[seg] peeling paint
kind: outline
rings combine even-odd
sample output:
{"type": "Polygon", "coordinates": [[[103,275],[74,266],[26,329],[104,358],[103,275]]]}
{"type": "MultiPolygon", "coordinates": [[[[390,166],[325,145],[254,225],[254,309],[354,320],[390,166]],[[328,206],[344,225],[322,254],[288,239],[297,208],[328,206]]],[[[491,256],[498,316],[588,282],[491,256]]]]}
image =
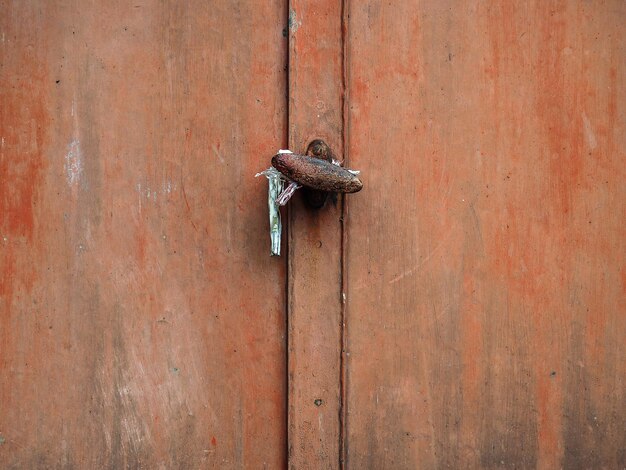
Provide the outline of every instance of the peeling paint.
{"type": "Polygon", "coordinates": [[[156,187],[147,184],[137,183],[136,190],[140,196],[140,201],[142,197],[150,201],[157,202],[159,195],[166,196],[172,193],[177,191],[177,185],[169,180],[166,180],[156,187]]]}
{"type": "Polygon", "coordinates": [[[297,16],[295,10],[291,9],[290,8],[289,17],[289,28],[292,33],[295,33],[299,28],[302,24],[302,22],[297,20],[297,16]]]}
{"type": "Polygon", "coordinates": [[[76,138],[68,145],[68,151],[65,157],[65,169],[68,185],[72,186],[77,184],[81,178],[84,170],[83,165],[83,157],[79,142],[76,138]]]}

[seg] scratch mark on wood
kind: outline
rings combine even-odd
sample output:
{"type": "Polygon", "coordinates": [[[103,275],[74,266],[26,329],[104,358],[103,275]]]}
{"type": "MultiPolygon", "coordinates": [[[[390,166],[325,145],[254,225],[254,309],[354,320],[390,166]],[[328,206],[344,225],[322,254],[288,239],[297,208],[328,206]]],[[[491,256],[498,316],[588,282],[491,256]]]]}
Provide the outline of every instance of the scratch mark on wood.
{"type": "Polygon", "coordinates": [[[438,243],[434,249],[419,263],[413,267],[396,276],[389,281],[388,284],[393,284],[400,281],[406,277],[410,276],[414,274],[423,266],[443,247],[445,243],[450,237],[450,235],[448,235],[438,243]]]}
{"type": "Polygon", "coordinates": [[[597,141],[590,122],[586,114],[587,113],[582,112],[582,117],[585,135],[588,144],[591,150],[594,150],[597,146],[597,141]]]}

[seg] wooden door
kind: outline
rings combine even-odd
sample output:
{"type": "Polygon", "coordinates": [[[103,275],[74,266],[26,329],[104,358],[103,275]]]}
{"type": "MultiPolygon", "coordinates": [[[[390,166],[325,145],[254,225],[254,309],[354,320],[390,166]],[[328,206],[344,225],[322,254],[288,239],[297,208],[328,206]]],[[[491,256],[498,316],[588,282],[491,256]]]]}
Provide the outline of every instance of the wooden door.
{"type": "Polygon", "coordinates": [[[346,157],[350,166],[362,170],[365,191],[346,200],[345,287],[345,461],[347,468],[608,468],[626,468],[626,317],[625,224],[626,209],[625,46],[626,3],[619,1],[531,1],[527,2],[431,1],[386,2],[369,0],[346,3],[346,157]]]}
{"type": "Polygon", "coordinates": [[[225,2],[183,1],[27,1],[0,1],[0,467],[5,469],[98,468],[280,468],[286,463],[285,259],[268,257],[266,184],[254,178],[277,148],[286,146],[286,40],[282,31],[288,17],[284,0],[225,2]]]}
{"type": "Polygon", "coordinates": [[[265,2],[43,2],[0,2],[0,366],[0,465],[4,468],[475,468],[621,468],[626,466],[626,378],[624,115],[624,3],[618,0],[541,2],[284,0],[265,2]],[[269,258],[265,183],[251,178],[280,146],[302,152],[314,138],[324,138],[347,167],[361,169],[365,190],[311,211],[297,195],[285,212],[284,258],[269,258]]]}

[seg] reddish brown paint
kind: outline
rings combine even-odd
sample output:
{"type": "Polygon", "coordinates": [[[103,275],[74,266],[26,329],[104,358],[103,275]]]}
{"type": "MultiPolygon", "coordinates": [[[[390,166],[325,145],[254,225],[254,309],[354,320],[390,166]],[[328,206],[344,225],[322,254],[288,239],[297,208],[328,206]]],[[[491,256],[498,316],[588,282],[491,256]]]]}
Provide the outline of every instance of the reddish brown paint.
{"type": "Polygon", "coordinates": [[[297,197],[289,214],[289,426],[285,429],[283,263],[268,257],[263,184],[246,177],[261,169],[285,137],[285,43],[279,31],[287,15],[282,2],[208,6],[203,3],[68,5],[41,2],[1,3],[1,43],[0,178],[0,337],[2,352],[0,388],[0,464],[7,467],[121,468],[126,467],[283,467],[286,429],[291,467],[406,468],[618,468],[624,465],[625,387],[624,169],[624,5],[617,2],[371,2],[325,2],[291,1],[289,146],[298,152],[320,136],[362,172],[367,190],[342,204],[308,212],[297,197]],[[69,181],[64,157],[80,149],[83,166],[77,179],[69,181]],[[346,291],[346,332],[342,367],[342,294],[346,291]]]}
{"type": "Polygon", "coordinates": [[[268,256],[266,185],[252,176],[266,167],[277,147],[286,146],[286,45],[281,32],[288,15],[283,1],[209,5],[204,2],[27,2],[0,2],[0,100],[0,212],[0,437],[0,468],[279,468],[286,465],[285,262],[268,256]]]}
{"type": "Polygon", "coordinates": [[[361,169],[366,192],[347,200],[347,404],[347,468],[622,468],[625,464],[626,429],[624,287],[624,222],[626,214],[624,99],[624,3],[619,1],[589,2],[381,2],[349,2],[348,38],[348,152],[352,167],[361,169]]]}
{"type": "MultiPolygon", "coordinates": [[[[301,194],[296,194],[289,207],[288,319],[289,421],[288,425],[289,455],[289,467],[296,469],[337,468],[339,464],[340,432],[340,396],[342,299],[341,242],[341,205],[328,204],[321,210],[308,209],[303,202],[301,194]],[[318,407],[316,400],[322,400],[318,407]]],[[[342,32],[341,1],[328,1],[291,0],[290,4],[289,63],[289,148],[296,153],[304,153],[314,139],[323,139],[341,161],[343,156],[342,83],[342,32]]]]}

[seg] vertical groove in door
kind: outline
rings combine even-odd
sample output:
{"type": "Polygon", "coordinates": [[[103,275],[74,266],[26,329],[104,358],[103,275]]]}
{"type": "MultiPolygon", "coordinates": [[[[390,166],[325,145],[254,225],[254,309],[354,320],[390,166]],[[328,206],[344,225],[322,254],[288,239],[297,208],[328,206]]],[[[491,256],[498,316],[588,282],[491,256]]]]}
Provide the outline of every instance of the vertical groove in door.
{"type": "MultiPolygon", "coordinates": [[[[347,358],[347,332],[346,317],[347,287],[346,254],[346,250],[348,203],[346,196],[342,194],[341,209],[341,245],[340,249],[341,277],[341,318],[340,333],[341,337],[340,374],[339,378],[340,384],[339,435],[339,467],[343,470],[347,465],[347,445],[346,438],[347,416],[347,403],[346,399],[347,389],[347,376],[346,372],[347,358]]],[[[348,145],[347,108],[348,104],[347,71],[347,16],[349,12],[347,4],[348,0],[341,0],[341,54],[342,68],[341,72],[342,92],[342,113],[341,117],[342,127],[343,164],[346,168],[349,162],[348,145]]]]}
{"type": "MultiPolygon", "coordinates": [[[[285,283],[284,302],[285,320],[285,363],[286,367],[284,376],[286,388],[284,425],[286,433],[285,444],[284,448],[287,467],[289,467],[290,443],[289,417],[291,397],[290,388],[290,368],[289,363],[290,359],[289,348],[290,314],[290,280],[293,272],[291,262],[292,258],[291,253],[291,205],[287,205],[285,209],[285,219],[288,223],[283,223],[283,229],[285,233],[286,246],[282,247],[286,257],[285,264],[286,273],[284,281],[285,283]]],[[[289,0],[284,1],[285,8],[284,15],[284,24],[283,35],[287,41],[285,64],[286,69],[285,94],[286,122],[285,133],[283,141],[286,148],[289,148],[290,142],[290,133],[289,129],[290,119],[290,108],[289,104],[290,96],[290,64],[289,29],[290,7],[289,0]]]]}

